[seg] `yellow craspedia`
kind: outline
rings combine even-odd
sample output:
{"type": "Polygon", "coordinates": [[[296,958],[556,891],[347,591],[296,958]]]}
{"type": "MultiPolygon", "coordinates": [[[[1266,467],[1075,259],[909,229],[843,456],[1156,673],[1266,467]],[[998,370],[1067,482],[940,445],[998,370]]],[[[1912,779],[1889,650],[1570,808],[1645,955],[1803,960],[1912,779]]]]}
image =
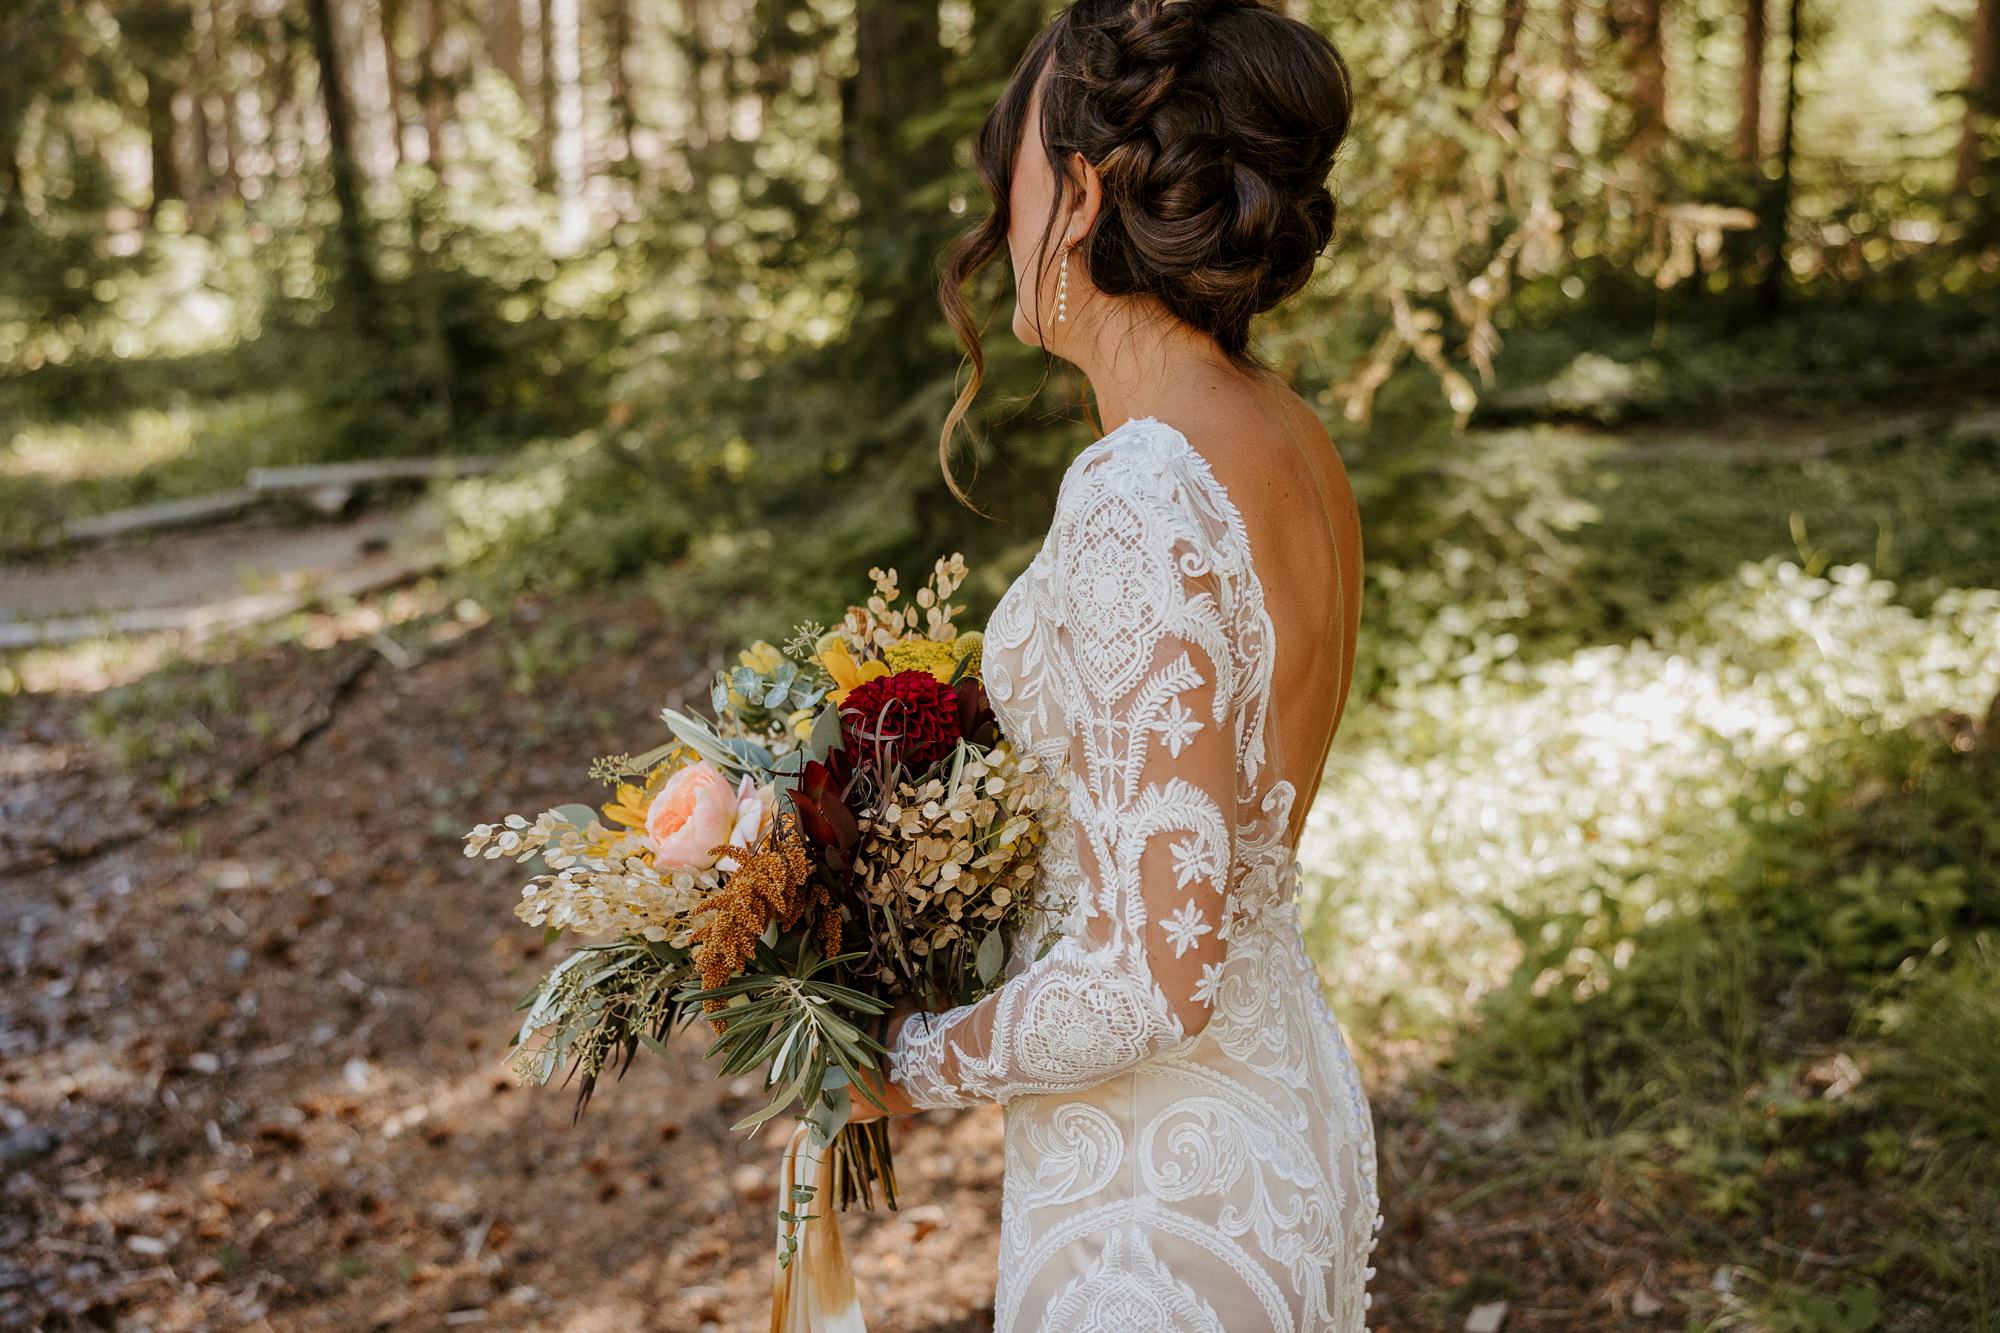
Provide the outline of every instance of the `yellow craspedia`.
{"type": "Polygon", "coordinates": [[[956,651],[958,659],[968,662],[964,674],[971,676],[978,674],[983,662],[983,633],[975,630],[960,634],[951,645],[956,651]]]}
{"type": "Polygon", "coordinates": [[[919,670],[928,672],[941,681],[949,680],[960,656],[953,643],[924,639],[907,639],[884,648],[884,657],[894,672],[919,670]]]}

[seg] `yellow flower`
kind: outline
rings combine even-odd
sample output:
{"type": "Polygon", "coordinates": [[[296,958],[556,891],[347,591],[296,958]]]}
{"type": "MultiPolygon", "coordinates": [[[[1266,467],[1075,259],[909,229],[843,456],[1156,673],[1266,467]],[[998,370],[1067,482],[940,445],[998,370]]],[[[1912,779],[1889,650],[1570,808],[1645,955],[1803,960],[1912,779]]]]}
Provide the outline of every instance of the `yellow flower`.
{"type": "Polygon", "coordinates": [[[813,707],[805,707],[794,711],[788,718],[788,729],[801,740],[809,739],[811,735],[815,710],[813,707]]]}
{"type": "Polygon", "coordinates": [[[651,802],[670,771],[670,766],[664,764],[654,769],[643,784],[620,783],[613,801],[600,808],[608,825],[644,830],[646,823],[646,815],[651,802]]]}
{"type": "Polygon", "coordinates": [[[834,681],[835,688],[828,692],[827,698],[836,703],[842,702],[850,691],[869,679],[891,674],[891,669],[886,662],[874,658],[856,665],[844,640],[837,640],[819,650],[818,659],[834,681]]]}
{"type": "Polygon", "coordinates": [[[784,655],[779,648],[767,641],[760,639],[748,648],[738,652],[741,664],[761,674],[769,674],[777,669],[784,661],[784,655]]]}
{"type": "Polygon", "coordinates": [[[949,680],[959,658],[955,644],[920,638],[904,640],[885,648],[884,656],[889,666],[896,671],[922,670],[928,672],[941,681],[949,680]]]}

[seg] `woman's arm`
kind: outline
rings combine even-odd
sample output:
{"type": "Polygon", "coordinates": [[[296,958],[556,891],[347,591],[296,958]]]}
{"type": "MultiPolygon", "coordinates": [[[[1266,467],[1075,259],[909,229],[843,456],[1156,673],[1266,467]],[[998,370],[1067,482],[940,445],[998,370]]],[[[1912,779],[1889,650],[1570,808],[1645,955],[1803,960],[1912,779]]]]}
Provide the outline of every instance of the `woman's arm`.
{"type": "Polygon", "coordinates": [[[1221,971],[1238,761],[1232,724],[1235,668],[1206,535],[1170,476],[1118,464],[1108,450],[1081,464],[1057,520],[1052,584],[1061,601],[1052,650],[1024,686],[1055,691],[1068,721],[1067,805],[1075,836],[1085,914],[1082,927],[979,1002],[901,1023],[888,1062],[892,1084],[914,1108],[957,1106],[1088,1087],[1184,1040],[1206,1026],[1221,971]]]}

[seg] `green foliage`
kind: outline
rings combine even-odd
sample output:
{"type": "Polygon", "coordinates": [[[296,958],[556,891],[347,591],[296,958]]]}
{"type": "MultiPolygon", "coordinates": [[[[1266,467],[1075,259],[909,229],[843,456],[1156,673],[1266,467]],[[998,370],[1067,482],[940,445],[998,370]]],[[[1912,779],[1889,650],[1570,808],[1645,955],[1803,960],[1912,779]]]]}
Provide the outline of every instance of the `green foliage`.
{"type": "Polygon", "coordinates": [[[1399,670],[1344,730],[1303,849],[1307,931],[1318,956],[1339,961],[1332,979],[1351,1011],[1390,1031],[1419,1035],[1458,1015],[1465,988],[1482,989],[1504,976],[1515,936],[1508,914],[1574,913],[1600,935],[1601,951],[1648,920],[1686,904],[1692,891],[1739,861],[1747,837],[1743,803],[1758,798],[1751,774],[1789,765],[1790,798],[1803,799],[1803,785],[1835,769],[1845,737],[1897,728],[1940,708],[1973,706],[2000,689],[2000,667],[1988,645],[2000,638],[2000,591],[1942,593],[1923,616],[1895,603],[1893,586],[1851,565],[1814,579],[1773,558],[1741,569],[1733,581],[1684,594],[1645,636],[1532,657],[1501,654],[1473,615],[1436,637],[1433,671],[1399,670]]]}
{"type": "Polygon", "coordinates": [[[1603,471],[1591,497],[1602,518],[1577,534],[1580,575],[1603,594],[1609,628],[1644,625],[1679,589],[1725,579],[1737,561],[1788,554],[1814,573],[1840,563],[1864,563],[1899,585],[1899,598],[1918,607],[1947,586],[2000,587],[2000,549],[1992,540],[1989,517],[2000,508],[2000,421],[1948,429],[1917,418],[1887,430],[1865,417],[1856,429],[1879,437],[1844,448],[1838,422],[1808,422],[1805,450],[1760,461],[1735,459],[1712,442],[1693,436],[1688,447],[1632,448],[1603,471]],[[1815,453],[1814,436],[1833,446],[1815,453]]]}
{"type": "Polygon", "coordinates": [[[712,999],[724,1005],[711,1016],[722,1030],[705,1054],[721,1058],[718,1076],[731,1077],[767,1067],[766,1087],[777,1091],[765,1107],[732,1127],[739,1130],[755,1128],[796,1102],[802,1116],[812,1119],[826,1143],[845,1125],[850,1087],[879,1109],[884,1103],[862,1077],[862,1070],[877,1068],[887,1053],[863,1028],[868,1018],[888,1008],[887,1002],[819,976],[864,956],[854,952],[830,958],[820,955],[808,931],[760,942],[744,974],[716,987],[688,989],[679,998],[690,1007],[712,999]]]}
{"type": "MultiPolygon", "coordinates": [[[[1915,1114],[1955,1151],[1990,1154],[2000,1141],[2000,1062],[1992,1057],[2000,1048],[2000,932],[1958,932],[1949,956],[1915,971],[1907,984],[1873,1007],[1869,1018],[1887,1040],[1876,1073],[1885,1102],[1915,1114]]],[[[2000,845],[1989,822],[1985,859],[1989,872],[2000,845]]],[[[2000,915],[2000,904],[1985,903],[1983,916],[2000,915]]]]}
{"type": "MultiPolygon", "coordinates": [[[[1523,910],[1497,904],[1519,943],[1510,979],[1485,995],[1449,1063],[1450,1078],[1506,1093],[1593,1134],[1647,1134],[1699,1209],[1716,1219],[1770,1217],[1791,1164],[1814,1158],[1841,1172],[1862,1162],[1897,1181],[1902,1225],[1875,1238],[1877,1267],[1913,1300],[1912,1273],[1944,1292],[1942,1308],[1992,1313],[1992,1223],[1967,1221],[2000,1184],[2000,1095],[1991,1054],[2000,1038],[2000,707],[1982,721],[1946,710],[1893,723],[1850,692],[1829,730],[1803,729],[1800,744],[1753,765],[1707,832],[1658,830],[1625,866],[1575,898],[1543,888],[1523,910]]],[[[1776,1284],[1732,1294],[1722,1305],[1769,1328],[1873,1328],[1878,1315],[1873,1289],[1776,1284]]],[[[1849,659],[1865,645],[1834,632],[1824,640],[1831,659],[1849,659]]]]}
{"type": "Polygon", "coordinates": [[[1851,757],[1804,781],[1791,763],[1759,770],[1735,803],[1745,847],[1727,872],[1691,886],[1694,902],[1626,931],[1583,911],[1543,911],[1515,916],[1524,956],[1508,983],[1482,1005],[1483,1024],[1459,1049],[1463,1067],[1501,1077],[1520,1093],[1557,1101],[1577,1093],[1598,1101],[1643,1088],[1649,1100],[1738,1096],[1804,1048],[1846,1037],[1862,1007],[1891,1000],[1936,957],[1953,954],[2000,924],[2000,810],[1995,800],[1995,747],[1958,748],[1966,733],[1919,734],[1901,731],[1855,743],[1851,757]]]}
{"type": "Polygon", "coordinates": [[[526,1081],[545,1083],[563,1068],[579,1080],[578,1115],[588,1103],[601,1076],[607,1071],[623,1073],[641,1046],[661,1051],[663,1040],[686,1016],[678,995],[694,972],[684,951],[628,935],[612,942],[580,946],[547,973],[516,1007],[526,1013],[517,1036],[516,1066],[526,1081]]]}
{"type": "Polygon", "coordinates": [[[1905,404],[1916,390],[1934,390],[1947,401],[2000,369],[2000,329],[1989,315],[1990,293],[1928,294],[1843,289],[1800,300],[1779,318],[1756,318],[1741,300],[1726,297],[1665,299],[1655,292],[1634,293],[1614,282],[1580,283],[1571,275],[1525,286],[1502,320],[1507,349],[1498,366],[1497,392],[1480,406],[1481,419],[1524,409],[1510,406],[1509,392],[1541,385],[1554,389],[1546,400],[1533,400],[1535,411],[1611,424],[1662,419],[1700,423],[1745,410],[1785,410],[1837,426],[1842,411],[1882,399],[1905,404]]]}

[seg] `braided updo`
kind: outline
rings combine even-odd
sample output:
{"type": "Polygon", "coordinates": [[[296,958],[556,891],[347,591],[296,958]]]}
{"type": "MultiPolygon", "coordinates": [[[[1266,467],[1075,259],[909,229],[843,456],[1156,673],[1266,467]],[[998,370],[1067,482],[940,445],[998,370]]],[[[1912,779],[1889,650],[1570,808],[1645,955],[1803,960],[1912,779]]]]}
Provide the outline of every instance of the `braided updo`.
{"type": "Polygon", "coordinates": [[[1006,247],[1013,169],[1035,85],[1041,82],[1040,135],[1058,185],[1054,207],[1043,228],[1042,254],[1074,180],[1066,164],[1078,152],[1099,172],[1102,194],[1099,215],[1081,247],[1092,285],[1108,296],[1149,296],[1175,318],[1210,335],[1224,353],[1247,369],[1259,364],[1247,349],[1250,319],[1303,288],[1333,233],[1336,205],[1326,182],[1350,121],[1350,82],[1340,53],[1322,33],[1255,0],[1078,0],[1053,18],[1029,47],[978,134],[973,159],[994,209],[945,253],[939,291],[943,312],[973,361],[973,375],[947,419],[939,447],[949,483],[948,443],[983,379],[984,355],[962,291],[965,282],[1006,247]]]}

